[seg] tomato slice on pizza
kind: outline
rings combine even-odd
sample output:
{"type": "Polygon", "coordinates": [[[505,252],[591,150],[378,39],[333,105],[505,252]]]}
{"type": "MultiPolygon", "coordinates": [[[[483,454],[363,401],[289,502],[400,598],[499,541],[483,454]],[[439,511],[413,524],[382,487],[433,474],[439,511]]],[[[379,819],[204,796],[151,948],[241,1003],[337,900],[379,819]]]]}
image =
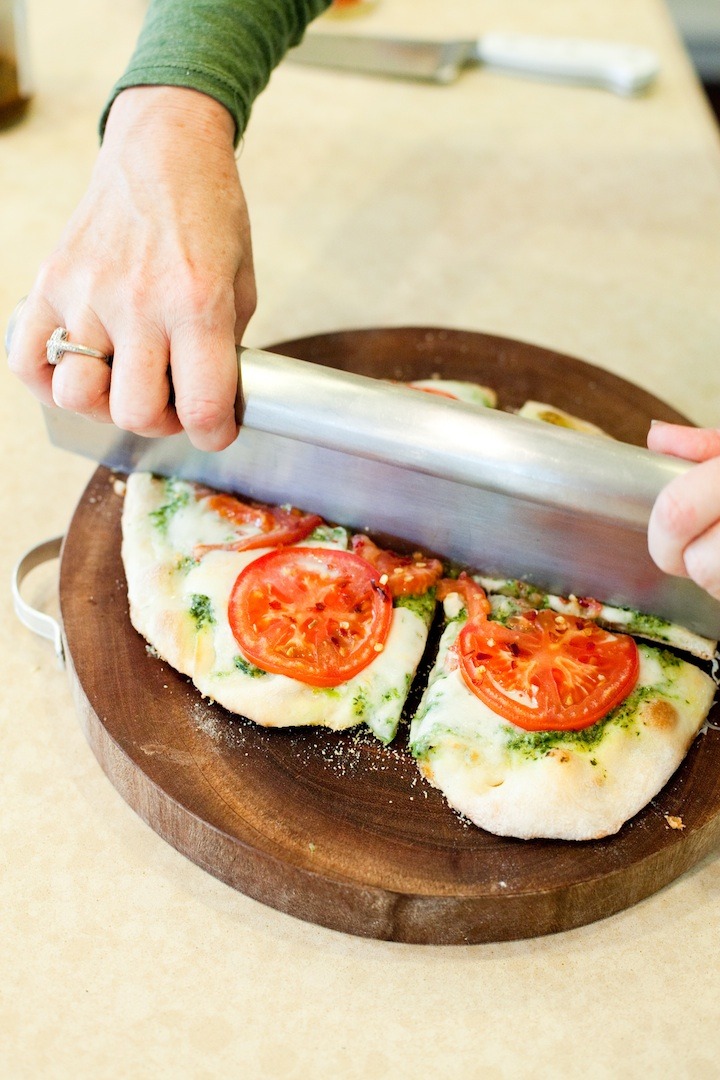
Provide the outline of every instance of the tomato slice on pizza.
{"type": "Polygon", "coordinates": [[[622,702],[637,682],[639,667],[638,651],[634,640],[627,635],[608,632],[589,620],[545,610],[533,610],[511,617],[505,624],[487,619],[487,601],[483,589],[465,576],[459,582],[443,583],[440,595],[457,591],[466,605],[470,617],[459,633],[455,648],[463,679],[477,697],[505,719],[528,731],[579,730],[595,723],[622,702]]]}
{"type": "Polygon", "coordinates": [[[228,617],[233,634],[246,658],[265,671],[285,675],[314,686],[325,687],[337,686],[360,672],[382,651],[390,629],[393,607],[388,585],[380,582],[377,569],[360,556],[348,551],[296,547],[275,550],[250,563],[238,576],[229,600],[228,617]]]}
{"type": "Polygon", "coordinates": [[[409,555],[403,555],[378,547],[365,533],[352,536],[352,548],[355,553],[374,566],[393,597],[420,595],[425,593],[438,582],[444,572],[440,560],[427,557],[419,552],[409,555]]]}
{"type": "Polygon", "coordinates": [[[324,521],[319,515],[308,514],[291,507],[257,505],[246,503],[233,496],[221,493],[203,494],[199,497],[205,508],[212,511],[228,522],[231,527],[240,529],[249,526],[259,529],[258,533],[241,536],[225,543],[199,544],[195,546],[193,554],[196,559],[201,558],[210,551],[219,550],[247,551],[265,547],[279,547],[297,543],[305,539],[324,521]]]}
{"type": "Polygon", "coordinates": [[[200,496],[203,506],[219,515],[235,527],[242,527],[250,525],[260,529],[264,532],[269,532],[275,525],[274,515],[271,507],[243,502],[236,497],[228,494],[217,492],[211,492],[200,496]]]}

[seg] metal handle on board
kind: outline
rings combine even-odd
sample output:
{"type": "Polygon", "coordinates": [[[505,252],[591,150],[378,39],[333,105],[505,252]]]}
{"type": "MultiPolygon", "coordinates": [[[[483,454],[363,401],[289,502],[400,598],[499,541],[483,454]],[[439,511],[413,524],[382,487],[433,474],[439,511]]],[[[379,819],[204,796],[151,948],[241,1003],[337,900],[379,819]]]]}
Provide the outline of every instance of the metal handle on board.
{"type": "Polygon", "coordinates": [[[39,636],[53,642],[55,653],[61,666],[65,667],[65,655],[61,628],[59,622],[50,615],[35,608],[24,600],[21,594],[21,587],[28,574],[37,567],[59,557],[63,540],[61,535],[38,544],[26,552],[18,561],[13,570],[11,587],[14,610],[18,618],[26,627],[39,636]]]}

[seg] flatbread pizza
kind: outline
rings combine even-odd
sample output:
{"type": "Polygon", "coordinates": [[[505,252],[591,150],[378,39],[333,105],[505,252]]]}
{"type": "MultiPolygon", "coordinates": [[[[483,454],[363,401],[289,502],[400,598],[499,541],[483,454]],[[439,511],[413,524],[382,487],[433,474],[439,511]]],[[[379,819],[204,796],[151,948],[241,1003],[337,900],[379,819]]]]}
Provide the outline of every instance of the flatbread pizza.
{"type": "Polygon", "coordinates": [[[551,405],[533,400],[527,400],[518,411],[517,415],[526,419],[539,421],[589,434],[611,437],[602,428],[588,421],[582,419],[566,411],[551,405]]]}
{"type": "Polygon", "coordinates": [[[424,777],[443,792],[450,805],[485,830],[510,837],[586,840],[613,834],[657,794],[677,768],[705,720],[717,688],[710,675],[675,653],[605,630],[596,619],[515,603],[506,595],[488,596],[477,579],[465,575],[439,583],[446,623],[425,692],[411,725],[410,748],[424,777]]]}
{"type": "MultiPolygon", "coordinates": [[[[705,721],[717,690],[709,669],[718,644],[662,619],[586,597],[552,595],[525,581],[484,576],[417,553],[403,555],[380,548],[371,539],[289,506],[269,506],[184,481],[137,473],[128,478],[122,519],[123,549],[131,622],[155,653],[192,681],[202,695],[266,728],[322,726],[338,731],[364,724],[385,745],[395,739],[412,686],[418,706],[409,726],[409,748],[423,776],[442,791],[449,805],[484,830],[511,837],[586,840],[612,834],[651,800],[674,773],[705,721]],[[424,655],[427,675],[424,687],[414,680],[424,655]]],[[[475,384],[430,378],[409,385],[491,409],[498,403],[492,389],[475,384]]],[[[519,412],[530,420],[558,423],[601,435],[601,430],[542,403],[530,402],[519,412]]],[[[478,538],[477,565],[482,566],[482,537],[478,538]]]]}
{"type": "Polygon", "coordinates": [[[122,555],[126,573],[131,622],[158,655],[191,679],[200,692],[230,710],[267,727],[321,725],[338,731],[364,722],[382,742],[389,742],[396,734],[403,706],[424,649],[435,606],[433,585],[443,571],[439,561],[384,552],[365,536],[353,540],[346,529],[327,526],[320,517],[288,508],[254,505],[185,481],[135,473],[128,478],[122,517],[122,555]]]}

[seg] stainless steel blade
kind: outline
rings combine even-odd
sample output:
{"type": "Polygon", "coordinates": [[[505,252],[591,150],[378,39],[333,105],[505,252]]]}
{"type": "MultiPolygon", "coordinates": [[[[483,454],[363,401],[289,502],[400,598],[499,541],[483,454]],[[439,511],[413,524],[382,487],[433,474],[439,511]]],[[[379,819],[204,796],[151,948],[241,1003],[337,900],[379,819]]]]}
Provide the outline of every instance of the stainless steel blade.
{"type": "Polygon", "coordinates": [[[589,595],[675,620],[709,637],[720,638],[720,604],[688,580],[663,574],[648,557],[646,533],[650,510],[662,486],[688,469],[688,464],[621,443],[422,393],[401,386],[257,350],[241,349],[245,421],[236,442],[216,455],[196,451],[184,434],[160,439],[146,439],[58,410],[45,410],[51,441],[121,471],[145,470],[189,478],[271,502],[289,502],[346,525],[398,538],[494,574],[522,577],[557,592],[589,595]]]}
{"type": "Polygon", "coordinates": [[[296,63],[373,74],[444,83],[450,83],[457,77],[462,66],[474,58],[476,53],[476,41],[445,41],[335,34],[324,34],[313,32],[306,35],[301,44],[287,52],[287,60],[296,63]]]}

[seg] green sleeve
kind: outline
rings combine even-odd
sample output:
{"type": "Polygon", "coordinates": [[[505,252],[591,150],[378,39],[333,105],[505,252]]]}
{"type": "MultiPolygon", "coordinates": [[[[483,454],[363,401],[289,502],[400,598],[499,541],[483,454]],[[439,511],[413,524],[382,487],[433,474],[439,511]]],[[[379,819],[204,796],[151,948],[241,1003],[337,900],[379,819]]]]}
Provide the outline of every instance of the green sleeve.
{"type": "Polygon", "coordinates": [[[143,85],[166,85],[188,87],[204,92],[224,105],[235,119],[237,140],[241,137],[246,127],[254,100],[266,85],[272,72],[289,48],[300,41],[307,25],[330,6],[331,0],[151,0],[142,30],[128,67],[113,89],[102,115],[99,129],[102,135],[109,110],[115,97],[126,88],[143,85]]]}

